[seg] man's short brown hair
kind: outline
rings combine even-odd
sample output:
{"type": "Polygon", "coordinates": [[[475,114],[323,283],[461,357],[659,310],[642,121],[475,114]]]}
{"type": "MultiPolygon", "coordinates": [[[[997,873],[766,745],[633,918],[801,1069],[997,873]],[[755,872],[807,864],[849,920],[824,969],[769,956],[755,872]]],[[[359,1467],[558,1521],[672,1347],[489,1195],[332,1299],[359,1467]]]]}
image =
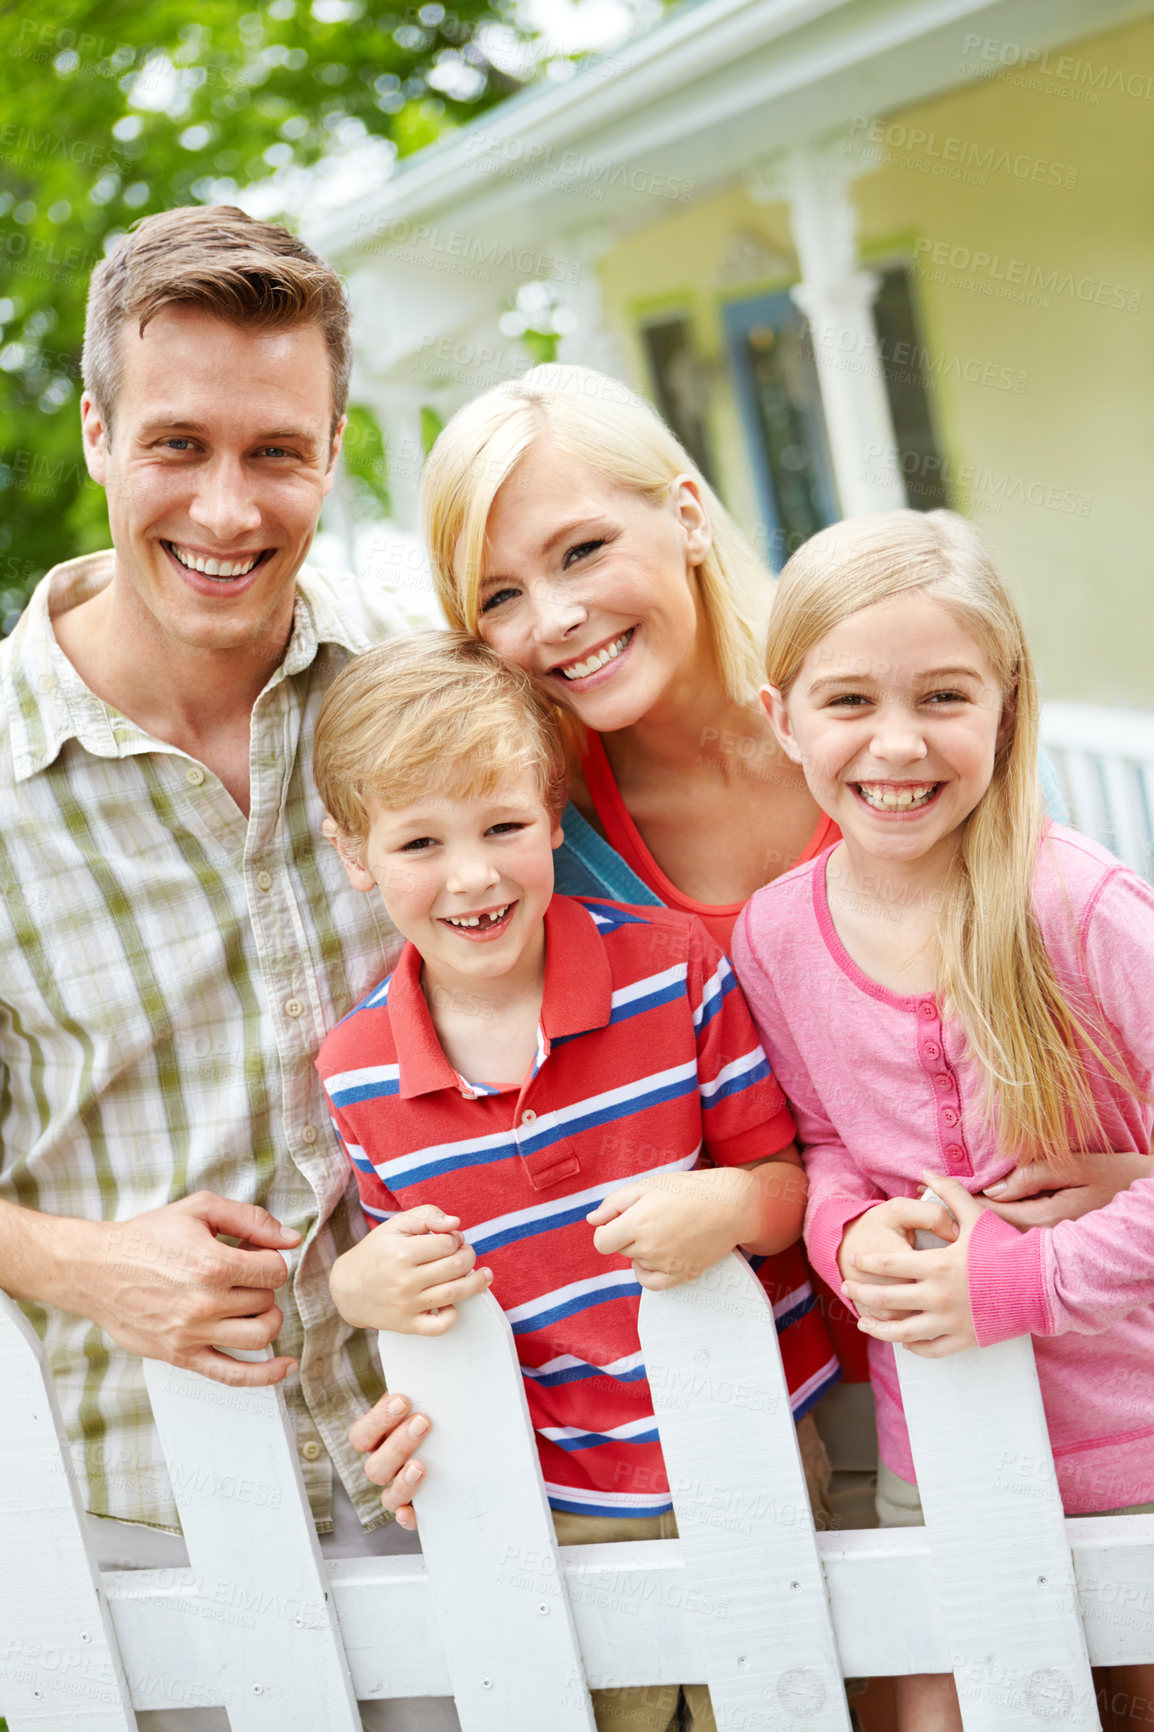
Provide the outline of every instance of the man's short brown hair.
{"type": "Polygon", "coordinates": [[[316,323],[320,327],[329,352],[332,389],[331,429],[334,434],[346,406],[352,357],[349,305],[339,278],[327,263],[285,228],[256,220],[234,206],[181,207],[145,218],[114,247],[93,273],[88,298],[82,368],[84,383],[110,427],[121,380],[120,332],[126,320],[136,321],[141,336],[150,320],[166,305],[191,305],[235,325],[276,329],[316,323]]]}

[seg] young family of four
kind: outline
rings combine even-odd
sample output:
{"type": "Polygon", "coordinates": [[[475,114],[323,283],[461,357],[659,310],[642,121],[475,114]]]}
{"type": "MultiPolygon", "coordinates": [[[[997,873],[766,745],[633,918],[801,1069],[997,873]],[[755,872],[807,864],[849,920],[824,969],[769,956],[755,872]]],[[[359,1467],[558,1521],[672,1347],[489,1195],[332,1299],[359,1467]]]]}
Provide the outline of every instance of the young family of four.
{"type": "MultiPolygon", "coordinates": [[[[96,273],[86,343],[85,445],[93,477],[107,488],[115,551],[50,572],[5,650],[4,848],[9,907],[0,1268],[45,1330],[100,1528],[174,1528],[131,1354],[157,1355],[236,1383],[286,1378],[306,1463],[329,1456],[367,1526],[374,1518],[341,1430],[379,1394],[363,1330],[447,1331],[468,1298],[490,1287],[512,1323],[558,1537],[567,1544],[675,1533],[636,1329],[640,1289],[686,1282],[735,1248],[748,1255],[773,1302],[815,1510],[824,1499],[822,1452],[807,1412],[837,1368],[798,1242],[868,1335],[880,1441],[879,1519],[921,1520],[891,1344],[934,1356],[1031,1333],[1066,1511],[1154,1508],[1154,1180],[1150,1175],[1154,892],[1114,858],[1046,817],[1038,779],[1038,687],[1017,611],[977,531],[948,512],[897,512],[835,524],[798,549],[774,586],[709,487],[654,411],[616,382],[580,368],[542,367],[467,404],[438,437],[423,478],[424,529],[448,632],[398,633],[383,602],[302,566],[338,448],[349,363],[347,313],[333,274],[291,236],[228,211],[182,211],[145,222],[96,273]],[[219,1351],[277,1340],[276,1358],[242,1366],[219,1351]],[[372,1230],[361,1239],[349,1213],[349,1162],[372,1230]],[[911,1249],[918,1227],[949,1241],[936,1253],[911,1249]]],[[[386,1509],[411,1528],[429,1420],[393,1393],[351,1425],[386,1509]]],[[[714,1725],[704,1687],[594,1694],[601,1732],[714,1725]]],[[[960,1727],[951,1680],[899,1680],[902,1732],[960,1727]]],[[[1115,1669],[1105,1700],[1149,1701],[1150,1668],[1115,1669]]],[[[314,1489],[320,1528],[341,1524],[330,1470],[314,1489]]]]}

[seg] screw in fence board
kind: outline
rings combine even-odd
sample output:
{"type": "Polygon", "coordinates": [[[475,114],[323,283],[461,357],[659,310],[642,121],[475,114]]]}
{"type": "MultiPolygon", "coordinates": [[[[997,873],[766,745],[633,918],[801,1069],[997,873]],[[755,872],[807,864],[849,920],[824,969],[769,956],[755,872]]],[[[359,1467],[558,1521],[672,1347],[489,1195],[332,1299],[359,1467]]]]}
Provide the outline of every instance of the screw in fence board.
{"type": "Polygon", "coordinates": [[[770,1302],[746,1260],[732,1253],[691,1284],[641,1296],[640,1335],[693,1598],[703,1609],[701,1641],[717,1727],[807,1728],[807,1732],[844,1732],[850,1725],[833,1627],[770,1302]]]}
{"type": "Polygon", "coordinates": [[[88,1549],[83,1511],[73,1477],[65,1433],[39,1339],[15,1304],[0,1292],[0,1388],[4,1393],[5,1467],[0,1479],[0,1708],[13,1732],[135,1732],[136,1724],[98,1571],[88,1549]]]}
{"type": "Polygon", "coordinates": [[[419,1451],[428,1471],[416,1503],[423,1550],[462,1732],[595,1732],[578,1642],[566,1593],[511,1329],[495,1298],[483,1293],[460,1305],[454,1329],[437,1339],[382,1332],[378,1341],[388,1386],[408,1393],[415,1409],[428,1414],[434,1425],[419,1451]]]}
{"type": "MultiPolygon", "coordinates": [[[[1070,1732],[1100,1732],[1074,1574],[1030,1338],[1022,1337],[933,1361],[898,1348],[897,1369],[931,1547],[931,1572],[948,1636],[965,1732],[1070,1732]]],[[[917,1233],[918,1249],[943,1244],[931,1233],[917,1233]]]]}
{"type": "MultiPolygon", "coordinates": [[[[190,1618],[200,1611],[212,1617],[220,1702],[227,1708],[232,1732],[284,1732],[287,1726],[307,1726],[310,1732],[360,1732],[361,1726],[335,1613],[298,1462],[295,1435],[280,1390],[273,1388],[228,1388],[195,1373],[155,1361],[145,1361],[145,1377],[201,1599],[187,1608],[190,1618]]],[[[174,1641],[152,1660],[155,1666],[180,1665],[180,1642],[174,1641]]]]}

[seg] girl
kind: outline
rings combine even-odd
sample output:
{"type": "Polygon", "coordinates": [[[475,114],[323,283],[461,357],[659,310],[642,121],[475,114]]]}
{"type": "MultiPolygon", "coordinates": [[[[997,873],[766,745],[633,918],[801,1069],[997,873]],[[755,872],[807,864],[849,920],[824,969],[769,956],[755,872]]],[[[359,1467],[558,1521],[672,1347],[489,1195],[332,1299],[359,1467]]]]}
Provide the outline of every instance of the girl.
{"type": "MultiPolygon", "coordinates": [[[[1154,891],[1100,847],[1044,819],[1037,774],[1038,694],[1020,620],[977,532],[953,513],[900,511],[841,523],[812,537],[783,570],[770,624],[763,703],[779,741],[842,836],[833,848],[756,893],[736,926],[733,959],[775,1071],[793,1104],[811,1183],[805,1239],[813,1265],[856,1306],[869,1344],[882,1458],[877,1507],[883,1524],[921,1521],[890,1342],[933,1357],[1032,1333],[1063,1503],[1069,1514],[1154,1508],[1154,1179],[1144,1177],[1083,1218],[1022,1234],[973,1198],[1028,1160],[1075,1162],[1079,1150],[1148,1151],[1152,1121],[1154,891]],[[938,1253],[910,1249],[918,1226],[954,1241],[938,1253]],[[958,1220],[914,1196],[919,1181],[933,1185],[958,1220]]],[[[951,1679],[897,1679],[902,1732],[961,1728],[951,1679]]],[[[1114,1668],[1110,1698],[1149,1716],[1154,1667],[1114,1668]]],[[[1127,1728],[1154,1723],[1127,1712],[1127,1728]]]]}

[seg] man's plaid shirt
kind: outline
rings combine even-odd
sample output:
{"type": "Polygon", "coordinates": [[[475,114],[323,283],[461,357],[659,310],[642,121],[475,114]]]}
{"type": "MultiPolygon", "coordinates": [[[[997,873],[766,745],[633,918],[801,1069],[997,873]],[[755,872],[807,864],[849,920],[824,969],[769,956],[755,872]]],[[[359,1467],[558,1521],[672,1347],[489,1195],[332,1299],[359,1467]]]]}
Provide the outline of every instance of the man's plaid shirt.
{"type": "MultiPolygon", "coordinates": [[[[369,990],[400,949],[379,899],[354,892],[321,831],[323,812],[311,782],[311,738],[323,695],[345,662],[400,624],[386,595],[302,571],[290,646],[252,711],[250,817],[246,820],[216,776],[173,746],[157,741],[88,690],[58,646],[49,620],[86,599],[111,578],[111,553],[59,566],[42,581],[0,657],[0,1198],[46,1213],[121,1221],[201,1189],[260,1204],[305,1236],[277,1298],[286,1318],[275,1349],[300,1361],[286,1388],[315,1517],[329,1525],[332,1457],[363,1520],[380,1516],[379,1502],[344,1431],[382,1389],[367,1337],[344,1326],[328,1299],[327,1268],[363,1230],[349,1166],[332,1133],[313,1058],[325,1033],[369,990]]],[[[90,1511],[172,1528],[177,1517],[138,1362],[84,1318],[29,1304],[25,1309],[45,1341],[90,1511]]]]}

